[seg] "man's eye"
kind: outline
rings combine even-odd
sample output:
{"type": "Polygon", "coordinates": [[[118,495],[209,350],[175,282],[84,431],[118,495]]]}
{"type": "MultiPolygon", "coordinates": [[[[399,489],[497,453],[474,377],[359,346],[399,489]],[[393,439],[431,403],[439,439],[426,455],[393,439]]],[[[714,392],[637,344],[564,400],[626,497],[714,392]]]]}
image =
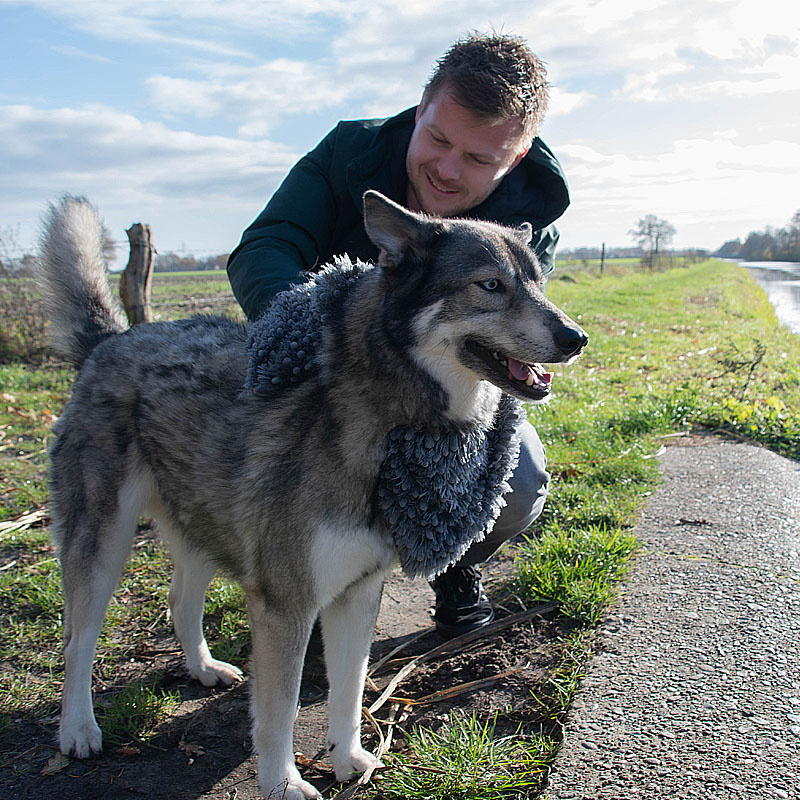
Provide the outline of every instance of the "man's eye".
{"type": "Polygon", "coordinates": [[[485,281],[479,282],[478,285],[486,291],[491,292],[496,292],[502,290],[503,287],[499,280],[495,279],[490,279],[485,281]]]}

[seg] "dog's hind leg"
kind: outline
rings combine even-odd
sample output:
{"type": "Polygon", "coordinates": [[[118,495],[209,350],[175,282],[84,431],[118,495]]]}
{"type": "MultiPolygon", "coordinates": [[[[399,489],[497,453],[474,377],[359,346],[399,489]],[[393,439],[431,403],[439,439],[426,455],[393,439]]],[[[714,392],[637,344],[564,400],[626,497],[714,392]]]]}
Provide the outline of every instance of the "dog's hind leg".
{"type": "Polygon", "coordinates": [[[91,515],[86,509],[74,509],[70,515],[61,515],[61,555],[64,595],[64,651],[65,669],[59,737],[60,750],[65,754],[84,758],[102,750],[102,735],[94,716],[92,705],[92,668],[97,643],[109,601],[117,584],[133,540],[145,492],[141,485],[130,483],[120,488],[116,513],[104,522],[97,522],[97,507],[91,515]]]}
{"type": "Polygon", "coordinates": [[[192,677],[198,679],[204,686],[213,686],[219,683],[227,686],[242,679],[242,672],[237,667],[212,657],[203,633],[203,618],[205,594],[216,569],[204,556],[181,541],[178,536],[170,535],[168,540],[175,567],[169,595],[169,603],[176,635],[183,649],[187,668],[192,677]]]}
{"type": "Polygon", "coordinates": [[[255,750],[258,756],[258,774],[260,787],[266,796],[294,800],[322,797],[313,785],[303,780],[296,766],[293,751],[293,734],[304,654],[314,619],[314,610],[295,606],[271,607],[258,592],[247,591],[247,603],[250,620],[252,647],[251,680],[251,706],[253,721],[252,736],[255,750]]]}
{"type": "Polygon", "coordinates": [[[361,709],[370,645],[377,616],[385,573],[381,571],[365,577],[350,586],[320,613],[329,686],[328,715],[329,720],[328,743],[332,763],[338,780],[345,780],[356,772],[362,772],[374,763],[375,757],[361,747],[361,709]]]}

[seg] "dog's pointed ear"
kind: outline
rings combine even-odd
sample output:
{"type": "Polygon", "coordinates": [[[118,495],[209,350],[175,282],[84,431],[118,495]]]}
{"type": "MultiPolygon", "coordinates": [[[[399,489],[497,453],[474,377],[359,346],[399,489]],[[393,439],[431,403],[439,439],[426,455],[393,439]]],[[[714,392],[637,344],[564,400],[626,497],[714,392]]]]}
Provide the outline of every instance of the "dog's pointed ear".
{"type": "Polygon", "coordinates": [[[370,239],[380,251],[379,264],[388,269],[398,265],[412,256],[422,257],[428,240],[436,223],[408,210],[374,190],[369,190],[363,195],[365,229],[370,239]]]}
{"type": "Polygon", "coordinates": [[[527,245],[531,243],[533,236],[533,230],[532,225],[526,221],[520,224],[515,230],[516,235],[521,239],[523,243],[527,245]]]}

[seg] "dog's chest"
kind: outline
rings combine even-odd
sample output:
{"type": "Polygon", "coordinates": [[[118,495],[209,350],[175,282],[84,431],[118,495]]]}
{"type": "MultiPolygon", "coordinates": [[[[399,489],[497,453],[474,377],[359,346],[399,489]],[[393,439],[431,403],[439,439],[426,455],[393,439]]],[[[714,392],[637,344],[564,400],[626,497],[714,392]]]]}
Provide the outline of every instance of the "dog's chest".
{"type": "Polygon", "coordinates": [[[388,572],[397,557],[389,534],[380,528],[372,526],[344,527],[331,523],[322,523],[315,532],[310,553],[310,561],[314,590],[321,605],[326,605],[353,584],[379,572],[388,572]]]}

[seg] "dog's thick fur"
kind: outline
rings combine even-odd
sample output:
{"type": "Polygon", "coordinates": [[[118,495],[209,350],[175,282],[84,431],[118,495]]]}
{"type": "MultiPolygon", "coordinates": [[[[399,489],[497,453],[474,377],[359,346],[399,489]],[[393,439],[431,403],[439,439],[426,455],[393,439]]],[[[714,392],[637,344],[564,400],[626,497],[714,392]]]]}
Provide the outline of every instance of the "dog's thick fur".
{"type": "Polygon", "coordinates": [[[486,223],[436,219],[410,213],[374,192],[365,194],[365,224],[381,253],[378,264],[360,275],[345,304],[324,325],[314,374],[283,392],[267,398],[243,388],[248,365],[247,327],[222,318],[205,317],[129,328],[108,287],[101,248],[102,230],[94,209],[84,200],[68,197],[50,209],[43,236],[42,277],[56,349],[81,369],[70,401],[58,423],[51,453],[51,501],[63,570],[66,669],[59,741],[63,753],[84,757],[101,750],[101,734],[92,710],[91,673],[96,643],[107,606],[129,552],[140,513],[154,518],[176,562],[168,601],[190,674],[206,685],[240,681],[240,669],[211,657],[201,628],[206,588],[218,567],[238,579],[246,593],[252,639],[252,717],[260,785],[266,794],[291,798],[318,797],[316,789],[300,777],[293,759],[292,733],[304,651],[315,617],[321,617],[330,689],[328,741],[337,778],[344,779],[374,761],[360,744],[360,707],[369,646],[384,578],[396,558],[390,533],[375,505],[374,490],[388,432],[400,424],[426,430],[445,424],[467,430],[490,428],[503,390],[525,400],[542,400],[549,390],[549,377],[525,364],[571,361],[587,341],[582,330],[544,297],[541,268],[529,247],[530,226],[513,230],[486,223]]]}

